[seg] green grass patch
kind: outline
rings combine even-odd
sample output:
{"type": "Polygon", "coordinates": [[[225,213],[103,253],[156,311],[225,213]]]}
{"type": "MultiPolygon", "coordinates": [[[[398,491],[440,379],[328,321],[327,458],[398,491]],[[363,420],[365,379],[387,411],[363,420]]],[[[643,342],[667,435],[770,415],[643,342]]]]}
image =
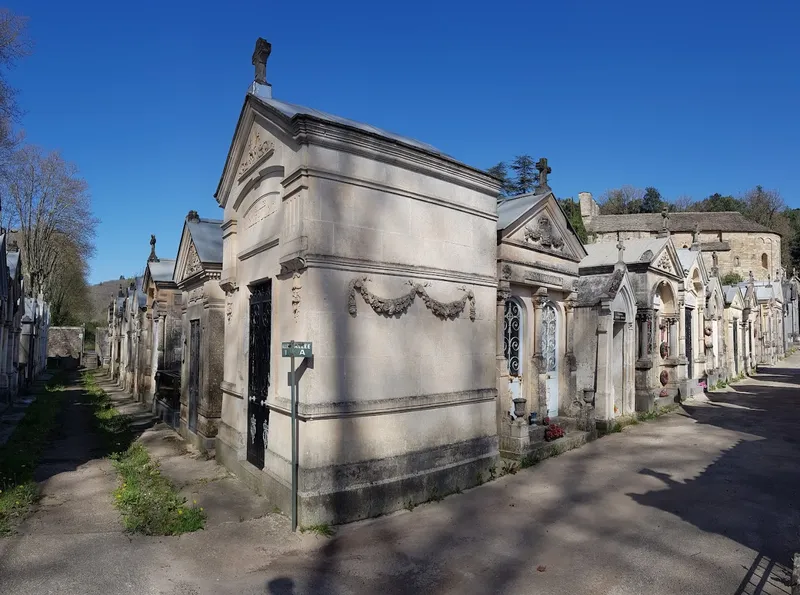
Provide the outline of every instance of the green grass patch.
{"type": "Polygon", "coordinates": [[[307,532],[316,534],[325,537],[329,537],[333,536],[335,532],[333,528],[328,525],[327,523],[323,523],[300,528],[301,532],[305,533],[307,532]]]}
{"type": "Polygon", "coordinates": [[[94,411],[94,428],[101,440],[105,456],[126,451],[132,443],[135,437],[133,432],[130,428],[130,417],[120,414],[114,407],[109,396],[99,385],[94,374],[90,372],[83,372],[82,379],[85,391],[83,398],[85,402],[91,405],[94,411]]]}
{"type": "Polygon", "coordinates": [[[0,536],[12,533],[16,524],[26,517],[38,498],[38,486],[33,479],[33,473],[40,460],[48,441],[49,434],[56,424],[58,415],[63,406],[64,378],[60,375],[53,378],[36,396],[36,400],[29,405],[10,438],[0,449],[0,536]]]}
{"type": "Polygon", "coordinates": [[[169,480],[161,474],[158,462],[151,459],[145,447],[141,443],[135,442],[123,453],[118,453],[111,456],[114,466],[119,475],[119,485],[114,494],[115,503],[122,515],[125,527],[129,532],[150,535],[174,535],[204,529],[206,515],[202,508],[192,505],[187,505],[186,499],[180,496],[169,480]]]}

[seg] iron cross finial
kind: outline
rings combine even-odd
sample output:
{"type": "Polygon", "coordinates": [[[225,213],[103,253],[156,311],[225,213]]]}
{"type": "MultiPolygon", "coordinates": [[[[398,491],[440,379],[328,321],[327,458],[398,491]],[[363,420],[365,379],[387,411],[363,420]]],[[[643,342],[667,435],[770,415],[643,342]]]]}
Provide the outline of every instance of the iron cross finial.
{"type": "Polygon", "coordinates": [[[266,73],[266,64],[271,52],[271,44],[263,38],[259,37],[256,43],[252,58],[252,63],[255,67],[255,82],[261,84],[267,84],[266,73]]]}
{"type": "Polygon", "coordinates": [[[539,189],[544,190],[550,190],[547,179],[548,174],[552,173],[552,169],[548,166],[548,162],[547,158],[543,157],[534,165],[538,171],[538,185],[539,189]]]}
{"type": "Polygon", "coordinates": [[[151,235],[150,243],[151,247],[151,251],[147,261],[151,262],[155,262],[160,261],[156,255],[155,249],[156,243],[156,236],[152,234],[151,235]]]}

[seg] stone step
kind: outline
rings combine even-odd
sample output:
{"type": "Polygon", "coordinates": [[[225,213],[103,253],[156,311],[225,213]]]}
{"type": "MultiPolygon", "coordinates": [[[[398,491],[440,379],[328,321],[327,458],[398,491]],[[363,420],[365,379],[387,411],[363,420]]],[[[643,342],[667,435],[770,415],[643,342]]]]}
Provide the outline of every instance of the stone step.
{"type": "Polygon", "coordinates": [[[568,433],[562,438],[549,442],[542,442],[534,445],[526,457],[528,462],[535,463],[545,459],[582,446],[596,438],[596,433],[575,430],[568,433]]]}

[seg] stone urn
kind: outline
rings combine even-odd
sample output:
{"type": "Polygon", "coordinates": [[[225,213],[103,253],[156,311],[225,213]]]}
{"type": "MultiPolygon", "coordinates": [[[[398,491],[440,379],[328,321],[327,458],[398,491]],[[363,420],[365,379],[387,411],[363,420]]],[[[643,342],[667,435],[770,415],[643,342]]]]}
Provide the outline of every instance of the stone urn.
{"type": "Polygon", "coordinates": [[[525,405],[527,400],[521,397],[517,397],[512,399],[514,406],[514,413],[517,418],[524,417],[525,413],[525,405]]]}

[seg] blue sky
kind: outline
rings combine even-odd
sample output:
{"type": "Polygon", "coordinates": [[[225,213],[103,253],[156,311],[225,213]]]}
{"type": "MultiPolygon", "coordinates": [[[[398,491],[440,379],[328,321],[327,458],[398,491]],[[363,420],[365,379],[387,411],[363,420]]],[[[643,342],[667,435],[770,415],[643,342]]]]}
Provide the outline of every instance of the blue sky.
{"type": "Polygon", "coordinates": [[[259,34],[274,44],[267,71],[275,97],[373,124],[426,142],[471,165],[484,168],[522,153],[547,157],[553,169],[549,182],[559,196],[576,196],[579,191],[601,192],[624,184],[657,186],[668,199],[688,194],[698,200],[714,192],[738,194],[757,184],[779,189],[790,206],[800,207],[800,74],[800,3],[787,1],[571,2],[359,2],[140,2],[12,0],[11,9],[28,17],[34,53],[9,74],[27,113],[21,123],[30,142],[61,151],[68,160],[76,162],[89,183],[100,224],[90,280],[95,282],[141,271],[148,254],[150,233],[157,234],[159,256],[174,257],[184,216],[192,208],[206,218],[223,216],[213,197],[246,90],[253,77],[250,55],[259,34]]]}

